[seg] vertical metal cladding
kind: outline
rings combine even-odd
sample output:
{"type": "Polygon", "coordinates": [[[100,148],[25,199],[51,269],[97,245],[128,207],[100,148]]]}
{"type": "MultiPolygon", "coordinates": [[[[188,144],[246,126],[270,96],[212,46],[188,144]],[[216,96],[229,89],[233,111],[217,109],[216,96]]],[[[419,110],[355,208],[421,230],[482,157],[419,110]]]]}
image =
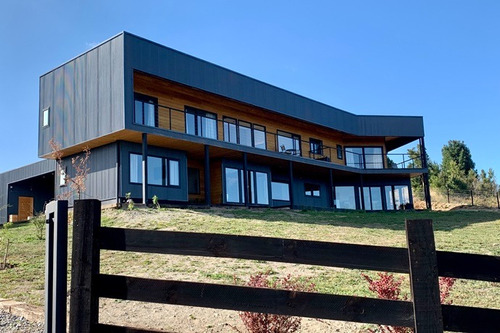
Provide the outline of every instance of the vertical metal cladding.
{"type": "Polygon", "coordinates": [[[48,142],[52,137],[66,148],[106,135],[124,128],[124,72],[123,35],[120,34],[44,75],[40,79],[40,119],[44,109],[51,108],[50,126],[43,128],[40,121],[39,134],[39,157],[50,153],[48,142]]]}

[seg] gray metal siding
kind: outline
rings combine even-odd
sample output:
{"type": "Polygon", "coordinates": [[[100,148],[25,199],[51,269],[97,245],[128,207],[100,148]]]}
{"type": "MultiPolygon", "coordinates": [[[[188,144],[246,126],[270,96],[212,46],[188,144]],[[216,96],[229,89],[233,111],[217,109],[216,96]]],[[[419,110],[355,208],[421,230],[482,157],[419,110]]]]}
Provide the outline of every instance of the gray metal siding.
{"type": "Polygon", "coordinates": [[[51,152],[48,142],[52,137],[59,142],[65,148],[97,138],[124,128],[124,78],[123,35],[118,35],[93,49],[53,70],[40,78],[40,110],[39,157],[51,152]],[[51,109],[49,128],[41,128],[42,111],[48,107],[51,109]]]}
{"type": "MultiPolygon", "coordinates": [[[[8,202],[8,190],[9,184],[52,172],[55,171],[55,162],[52,160],[44,160],[16,169],[0,174],[0,208],[6,206],[8,202]]],[[[7,209],[0,209],[0,223],[7,221],[7,209]]]]}
{"type": "Polygon", "coordinates": [[[216,94],[243,102],[312,123],[329,127],[336,130],[361,136],[393,136],[422,137],[424,134],[422,117],[387,116],[359,116],[298,95],[232,71],[128,33],[124,33],[125,43],[125,65],[126,81],[125,90],[127,107],[126,128],[134,128],[131,116],[133,109],[133,84],[132,79],[133,69],[216,94]]]}
{"type": "MultiPolygon", "coordinates": [[[[92,149],[88,163],[89,173],[86,180],[86,191],[81,196],[82,199],[96,199],[104,201],[116,199],[117,188],[116,181],[116,174],[117,170],[116,165],[117,158],[116,143],[92,149]]],[[[60,186],[59,181],[59,175],[56,175],[56,196],[65,193],[70,192],[71,188],[69,183],[65,186],[60,186]]],[[[71,164],[71,158],[77,155],[63,158],[63,163],[66,168],[68,176],[74,177],[75,171],[71,164]]],[[[78,197],[76,193],[67,198],[71,206],[74,199],[78,197]]]]}

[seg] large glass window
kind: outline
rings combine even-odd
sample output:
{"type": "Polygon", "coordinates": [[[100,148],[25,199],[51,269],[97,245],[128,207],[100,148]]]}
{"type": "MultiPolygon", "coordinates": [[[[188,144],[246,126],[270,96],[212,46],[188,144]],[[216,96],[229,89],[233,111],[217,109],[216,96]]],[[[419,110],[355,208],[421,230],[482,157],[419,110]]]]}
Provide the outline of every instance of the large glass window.
{"type": "Polygon", "coordinates": [[[301,155],[300,140],[300,136],[295,134],[290,133],[278,130],[277,133],[278,147],[279,151],[293,155],[301,155]]]}
{"type": "Polygon", "coordinates": [[[136,93],[135,95],[134,114],[134,123],[148,126],[157,127],[158,123],[157,118],[157,106],[158,102],[156,98],[136,93]]]}
{"type": "Polygon", "coordinates": [[[242,191],[239,189],[242,189],[243,185],[239,170],[234,168],[225,168],[225,183],[226,203],[244,203],[244,195],[242,199],[242,191]]]}
{"type": "Polygon", "coordinates": [[[254,146],[255,148],[266,149],[266,138],[265,127],[260,125],[255,125],[254,123],[253,127],[254,141],[254,146]]]}
{"type": "Polygon", "coordinates": [[[249,171],[250,191],[251,204],[267,205],[269,204],[268,183],[268,177],[267,173],[254,171],[249,171]]]}
{"type": "Polygon", "coordinates": [[[345,153],[346,165],[351,167],[360,168],[364,168],[363,151],[364,150],[360,147],[346,147],[345,149],[345,153]]]}
{"type": "Polygon", "coordinates": [[[290,201],[289,190],[289,185],[288,183],[276,182],[272,182],[271,184],[272,196],[272,200],[290,201]]]}
{"type": "Polygon", "coordinates": [[[237,143],[237,129],[236,120],[232,118],[228,118],[226,117],[225,116],[223,125],[224,129],[224,141],[233,143],[237,143]]]}
{"type": "Polygon", "coordinates": [[[395,205],[396,209],[404,209],[404,205],[410,203],[408,186],[404,185],[396,185],[398,186],[394,186],[394,197],[395,205]]]}
{"type": "Polygon", "coordinates": [[[380,187],[364,187],[363,190],[363,196],[365,208],[365,210],[383,210],[381,192],[380,187]]]}
{"type": "Polygon", "coordinates": [[[142,156],[138,154],[130,154],[130,182],[133,183],[142,183],[142,156]]]}
{"type": "Polygon", "coordinates": [[[310,146],[310,153],[313,155],[323,155],[323,144],[321,140],[310,138],[310,142],[309,140],[310,146]]]}
{"type": "MultiPolygon", "coordinates": [[[[178,160],[152,156],[147,156],[148,183],[149,185],[168,186],[180,186],[180,169],[178,160]]],[[[130,183],[137,183],[142,184],[142,155],[133,153],[130,153],[130,183]]]]}
{"type": "Polygon", "coordinates": [[[163,171],[162,173],[163,167],[163,159],[158,157],[156,157],[148,156],[147,159],[148,163],[147,167],[148,171],[148,177],[147,175],[148,184],[153,185],[163,185],[163,171]]]}
{"type": "Polygon", "coordinates": [[[168,176],[169,182],[168,180],[168,185],[175,186],[179,186],[180,184],[180,178],[179,161],[177,160],[169,159],[168,162],[168,176]]]}
{"type": "Polygon", "coordinates": [[[335,205],[337,209],[350,209],[355,210],[356,208],[355,190],[354,186],[336,186],[335,189],[335,205]]]}
{"type": "Polygon", "coordinates": [[[239,141],[240,144],[248,146],[252,146],[252,135],[251,124],[243,121],[239,121],[238,123],[239,141]]]}
{"type": "Polygon", "coordinates": [[[215,113],[205,111],[189,107],[186,107],[186,133],[213,139],[217,139],[217,117],[215,113]]]}
{"type": "Polygon", "coordinates": [[[357,168],[376,169],[380,169],[384,168],[383,160],[382,147],[346,147],[345,150],[346,165],[357,168]]]}
{"type": "Polygon", "coordinates": [[[386,205],[386,209],[389,210],[394,210],[394,206],[393,193],[392,186],[385,186],[385,191],[386,205]]]}

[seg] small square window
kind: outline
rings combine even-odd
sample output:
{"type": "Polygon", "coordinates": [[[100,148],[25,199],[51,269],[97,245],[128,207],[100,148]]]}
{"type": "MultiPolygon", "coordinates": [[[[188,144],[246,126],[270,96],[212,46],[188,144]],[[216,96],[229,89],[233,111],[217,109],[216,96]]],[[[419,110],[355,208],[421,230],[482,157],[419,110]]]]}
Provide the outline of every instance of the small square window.
{"type": "Polygon", "coordinates": [[[306,182],[305,187],[305,196],[320,197],[320,185],[316,184],[307,184],[306,182]]]}
{"type": "Polygon", "coordinates": [[[46,127],[49,126],[49,120],[50,112],[50,108],[46,108],[48,109],[44,109],[42,113],[42,127],[46,127]]]}
{"type": "Polygon", "coordinates": [[[68,179],[67,175],[67,171],[66,167],[62,167],[64,168],[60,168],[59,173],[59,185],[62,187],[67,185],[67,181],[68,179]]]}
{"type": "Polygon", "coordinates": [[[342,146],[341,145],[337,145],[336,147],[337,155],[337,159],[342,160],[343,158],[342,146]]]}

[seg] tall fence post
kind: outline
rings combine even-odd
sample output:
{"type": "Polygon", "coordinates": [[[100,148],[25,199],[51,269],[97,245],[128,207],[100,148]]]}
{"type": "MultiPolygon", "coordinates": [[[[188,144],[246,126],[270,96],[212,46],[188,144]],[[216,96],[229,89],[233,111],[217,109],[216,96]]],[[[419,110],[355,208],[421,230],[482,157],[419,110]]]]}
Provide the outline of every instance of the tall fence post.
{"type": "Polygon", "coordinates": [[[92,332],[94,327],[98,322],[98,299],[96,289],[96,279],[99,273],[99,235],[101,212],[101,203],[97,200],[89,199],[91,200],[76,200],[74,204],[73,233],[73,244],[71,278],[70,317],[69,332],[80,332],[85,333],[92,332]]]}
{"type": "Polygon", "coordinates": [[[443,332],[443,322],[439,286],[436,252],[432,224],[432,220],[406,220],[406,230],[408,249],[411,293],[414,310],[415,330],[416,333],[429,332],[443,332]]]}
{"type": "Polygon", "coordinates": [[[497,204],[497,208],[500,209],[500,202],[499,193],[497,190],[496,194],[497,204]]]}
{"type": "Polygon", "coordinates": [[[471,201],[471,205],[474,206],[474,202],[473,191],[471,188],[470,193],[471,201]]]}
{"type": "Polygon", "coordinates": [[[45,268],[45,332],[66,332],[66,326],[67,266],[67,237],[68,201],[53,201],[47,204],[45,212],[46,218],[46,245],[45,268]]]}

